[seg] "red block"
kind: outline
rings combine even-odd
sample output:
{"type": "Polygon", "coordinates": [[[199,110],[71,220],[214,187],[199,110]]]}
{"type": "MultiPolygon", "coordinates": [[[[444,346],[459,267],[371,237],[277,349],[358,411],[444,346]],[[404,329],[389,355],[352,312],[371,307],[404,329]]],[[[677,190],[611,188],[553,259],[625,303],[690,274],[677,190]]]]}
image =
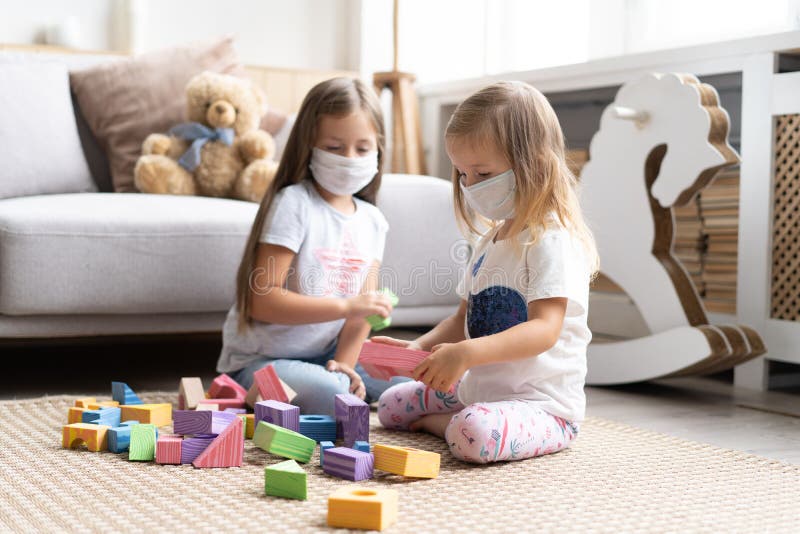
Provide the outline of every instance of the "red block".
{"type": "Polygon", "coordinates": [[[167,434],[158,436],[156,444],[156,451],[155,462],[161,464],[170,464],[181,465],[181,455],[182,437],[175,435],[165,435],[167,434]]]}
{"type": "Polygon", "coordinates": [[[220,435],[216,437],[206,449],[196,457],[192,464],[197,468],[230,467],[241,467],[243,459],[244,445],[244,433],[242,419],[237,416],[234,421],[227,426],[220,435]]]}
{"type": "Polygon", "coordinates": [[[276,400],[287,404],[291,402],[273,366],[268,365],[255,372],[253,376],[254,382],[258,389],[261,400],[276,400]]]}
{"type": "Polygon", "coordinates": [[[240,385],[226,374],[222,374],[215,378],[210,387],[208,393],[208,398],[223,399],[240,399],[244,400],[247,395],[247,391],[240,385]]]}

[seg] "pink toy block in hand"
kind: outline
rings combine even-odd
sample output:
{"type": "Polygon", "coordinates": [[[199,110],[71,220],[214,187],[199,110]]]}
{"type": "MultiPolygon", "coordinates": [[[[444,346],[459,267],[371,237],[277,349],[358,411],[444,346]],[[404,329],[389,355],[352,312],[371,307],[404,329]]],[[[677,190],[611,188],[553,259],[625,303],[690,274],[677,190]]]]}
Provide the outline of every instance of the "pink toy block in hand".
{"type": "Polygon", "coordinates": [[[358,361],[371,377],[383,380],[388,380],[395,376],[413,377],[411,373],[430,353],[426,351],[410,349],[386,344],[368,341],[363,344],[358,361]]]}

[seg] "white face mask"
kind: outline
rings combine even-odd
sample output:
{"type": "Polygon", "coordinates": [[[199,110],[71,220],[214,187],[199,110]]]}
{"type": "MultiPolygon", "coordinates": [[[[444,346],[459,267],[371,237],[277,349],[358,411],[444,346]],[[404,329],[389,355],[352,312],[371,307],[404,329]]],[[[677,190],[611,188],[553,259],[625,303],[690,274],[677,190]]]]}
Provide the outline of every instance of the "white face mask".
{"type": "Polygon", "coordinates": [[[362,157],[351,158],[342,156],[314,147],[309,167],[316,181],[326,190],[335,195],[353,195],[370,183],[378,171],[378,164],[377,151],[371,152],[362,157]]]}
{"type": "Polygon", "coordinates": [[[468,205],[477,213],[489,219],[496,220],[508,219],[514,217],[514,206],[516,187],[516,180],[513,168],[501,174],[468,187],[463,184],[463,179],[458,182],[468,205]]]}

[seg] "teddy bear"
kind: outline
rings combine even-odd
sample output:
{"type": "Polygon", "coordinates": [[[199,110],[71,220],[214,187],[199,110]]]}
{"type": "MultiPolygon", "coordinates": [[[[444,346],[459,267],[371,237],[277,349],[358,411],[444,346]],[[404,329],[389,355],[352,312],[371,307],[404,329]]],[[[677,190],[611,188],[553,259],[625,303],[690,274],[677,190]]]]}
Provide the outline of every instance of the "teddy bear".
{"type": "Polygon", "coordinates": [[[232,76],[207,71],[193,77],[186,86],[187,114],[188,122],[173,127],[168,134],[151,134],[145,140],[134,171],[134,183],[140,192],[225,197],[259,202],[276,174],[278,164],[271,159],[275,152],[275,142],[268,132],[259,129],[260,120],[267,110],[264,95],[250,81],[232,76]]]}

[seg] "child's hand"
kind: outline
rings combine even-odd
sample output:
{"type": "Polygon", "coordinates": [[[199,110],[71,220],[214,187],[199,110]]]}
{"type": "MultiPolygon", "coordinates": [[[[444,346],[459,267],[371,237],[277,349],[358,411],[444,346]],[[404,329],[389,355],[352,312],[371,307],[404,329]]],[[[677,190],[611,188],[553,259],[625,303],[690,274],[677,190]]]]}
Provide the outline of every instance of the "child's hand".
{"type": "Polygon", "coordinates": [[[350,379],[350,392],[363,400],[366,396],[366,390],[362,379],[358,373],[349,365],[335,360],[329,360],[326,365],[326,369],[331,372],[339,372],[347,375],[350,379]]]}
{"type": "Polygon", "coordinates": [[[347,298],[345,301],[345,312],[344,314],[346,319],[362,319],[372,315],[378,315],[384,318],[390,315],[393,307],[389,298],[381,293],[374,292],[347,298]]]}
{"type": "Polygon", "coordinates": [[[464,342],[459,343],[442,343],[433,347],[431,354],[416,367],[412,373],[414,379],[422,382],[436,391],[447,392],[460,380],[469,367],[468,362],[468,355],[464,342]]]}
{"type": "Polygon", "coordinates": [[[423,350],[421,346],[415,341],[403,340],[390,337],[386,336],[375,336],[369,339],[372,342],[401,347],[408,349],[415,350],[423,350]]]}

